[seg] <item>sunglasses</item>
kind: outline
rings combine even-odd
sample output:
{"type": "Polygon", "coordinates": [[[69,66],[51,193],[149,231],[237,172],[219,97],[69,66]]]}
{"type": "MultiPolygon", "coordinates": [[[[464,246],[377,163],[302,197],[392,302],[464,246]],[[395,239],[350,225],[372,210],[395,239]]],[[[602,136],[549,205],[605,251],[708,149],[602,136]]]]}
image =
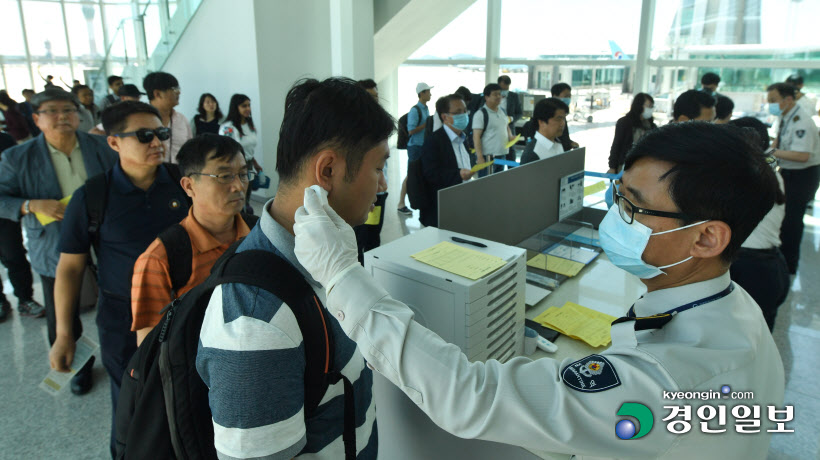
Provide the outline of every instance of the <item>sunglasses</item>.
{"type": "Polygon", "coordinates": [[[170,128],[161,127],[153,130],[146,128],[139,129],[135,131],[117,134],[113,136],[120,137],[128,137],[135,136],[140,143],[151,143],[155,136],[161,141],[169,140],[170,136],[170,128]]]}

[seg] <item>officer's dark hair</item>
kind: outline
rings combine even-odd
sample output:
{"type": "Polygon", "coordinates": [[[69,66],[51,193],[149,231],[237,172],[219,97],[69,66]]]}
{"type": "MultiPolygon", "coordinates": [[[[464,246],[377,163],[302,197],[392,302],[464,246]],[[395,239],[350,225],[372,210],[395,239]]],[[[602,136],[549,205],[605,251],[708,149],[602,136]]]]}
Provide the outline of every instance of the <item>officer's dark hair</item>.
{"type": "Polygon", "coordinates": [[[691,121],[700,116],[702,108],[710,108],[715,106],[716,101],[713,96],[702,91],[694,90],[688,90],[678,96],[674,104],[673,111],[673,119],[677,120],[682,116],[687,116],[691,121]]]}
{"type": "Polygon", "coordinates": [[[644,119],[643,120],[644,105],[647,100],[654,106],[654,100],[651,95],[644,93],[639,93],[635,95],[631,104],[629,112],[627,114],[628,119],[631,119],[635,125],[640,125],[644,119]]]}
{"type": "Polygon", "coordinates": [[[503,75],[498,77],[497,82],[499,85],[503,83],[509,85],[511,84],[511,80],[509,76],[505,75],[503,75]]]}
{"type": "Polygon", "coordinates": [[[114,75],[110,75],[112,76],[107,77],[107,82],[109,87],[117,81],[121,81],[124,79],[120,76],[114,75]]]}
{"type": "Polygon", "coordinates": [[[716,116],[717,119],[724,119],[732,115],[734,107],[734,102],[729,98],[723,95],[719,95],[716,102],[715,106],[716,116]]]}
{"type": "Polygon", "coordinates": [[[701,78],[701,85],[716,85],[720,83],[721,79],[719,75],[713,72],[706,72],[701,78]]]}
{"type": "Polygon", "coordinates": [[[183,176],[189,176],[193,173],[202,172],[209,160],[215,159],[219,160],[232,161],[236,155],[241,154],[244,160],[244,151],[240,143],[232,138],[211,133],[204,133],[186,141],[182,146],[176,156],[177,163],[183,176]]]}
{"type": "Polygon", "coordinates": [[[151,72],[143,79],[143,85],[149,101],[153,100],[155,97],[154,91],[163,91],[179,86],[178,80],[172,75],[166,72],[151,72]]]}
{"type": "Polygon", "coordinates": [[[121,133],[126,129],[128,117],[135,114],[144,113],[154,115],[161,121],[161,117],[157,109],[146,103],[135,101],[123,101],[109,106],[102,112],[101,117],[104,130],[108,136],[121,133]]]}
{"type": "Polygon", "coordinates": [[[758,150],[746,141],[740,129],[729,125],[718,125],[706,122],[691,122],[687,123],[671,123],[644,135],[626,156],[625,170],[629,170],[640,159],[649,158],[674,164],[659,180],[668,180],[668,192],[678,209],[690,219],[679,222],[682,226],[703,220],[720,220],[731,228],[731,240],[720,256],[723,261],[729,264],[733,261],[741,245],[772,207],[777,196],[778,183],[773,171],[758,150]]]}
{"type": "Polygon", "coordinates": [[[395,121],[365,89],[349,78],[333,77],[320,82],[314,79],[304,79],[296,82],[286,96],[284,117],[280,128],[276,168],[281,182],[286,185],[295,183],[304,164],[319,151],[329,148],[335,150],[345,158],[346,168],[345,180],[350,181],[355,179],[366,153],[391,135],[395,129],[395,121]]]}
{"type": "Polygon", "coordinates": [[[798,74],[792,74],[786,79],[785,83],[791,84],[791,85],[795,86],[804,84],[804,78],[798,74]]]}
{"type": "Polygon", "coordinates": [[[23,89],[22,92],[23,95],[28,94],[35,94],[35,91],[31,89],[23,89]]]}
{"type": "Polygon", "coordinates": [[[538,128],[538,120],[543,121],[546,123],[555,116],[556,111],[563,110],[568,113],[570,108],[564,102],[559,99],[554,97],[550,97],[541,100],[534,106],[532,118],[534,124],[532,127],[536,132],[538,128]]]}
{"type": "Polygon", "coordinates": [[[796,98],[796,91],[795,87],[790,84],[784,83],[776,83],[767,87],[767,91],[776,91],[784,98],[789,97],[796,98]]]}
{"type": "Polygon", "coordinates": [[[359,80],[357,83],[365,90],[377,88],[377,83],[372,79],[362,79],[364,80],[359,80]]]}
{"type": "Polygon", "coordinates": [[[464,86],[460,86],[454,93],[454,94],[459,96],[464,100],[465,104],[469,104],[471,102],[473,95],[471,91],[467,88],[464,86]]]}
{"type": "MultiPolygon", "coordinates": [[[[766,125],[758,119],[753,117],[743,117],[729,121],[729,125],[737,127],[743,130],[745,139],[762,155],[768,150],[770,145],[768,129],[766,125]]],[[[775,201],[776,205],[785,203],[785,196],[782,190],[778,186],[777,195],[775,201]]],[[[776,160],[771,157],[770,161],[776,160]]]]}
{"type": "Polygon", "coordinates": [[[569,84],[561,82],[556,84],[552,86],[550,90],[553,97],[557,97],[563,92],[567,90],[571,91],[571,87],[569,84]]]}
{"type": "Polygon", "coordinates": [[[442,115],[449,113],[451,104],[456,101],[464,102],[463,98],[457,94],[451,94],[439,98],[436,102],[435,107],[436,113],[441,121],[443,122],[442,115]]]}
{"type": "Polygon", "coordinates": [[[502,91],[501,86],[495,83],[491,83],[487,85],[486,85],[483,91],[483,96],[484,94],[485,98],[491,96],[492,92],[497,91],[502,91]]]}

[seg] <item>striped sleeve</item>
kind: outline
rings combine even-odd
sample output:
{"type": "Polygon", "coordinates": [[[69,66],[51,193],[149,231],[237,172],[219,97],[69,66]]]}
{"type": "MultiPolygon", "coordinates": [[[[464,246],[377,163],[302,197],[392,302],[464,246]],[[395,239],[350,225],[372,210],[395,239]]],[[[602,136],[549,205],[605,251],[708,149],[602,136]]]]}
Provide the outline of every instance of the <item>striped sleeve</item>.
{"type": "Polygon", "coordinates": [[[212,295],[203,321],[196,363],[198,372],[209,389],[209,400],[214,426],[215,446],[221,458],[254,458],[289,459],[298,454],[307,442],[304,414],[304,375],[305,359],[301,334],[295,317],[289,307],[269,292],[245,285],[227,284],[216,288],[212,295]]]}
{"type": "Polygon", "coordinates": [[[131,298],[132,315],[133,319],[131,330],[136,331],[143,328],[156,326],[162,317],[161,310],[172,301],[172,291],[167,254],[164,245],[157,238],[138,259],[135,264],[132,277],[131,298]]]}

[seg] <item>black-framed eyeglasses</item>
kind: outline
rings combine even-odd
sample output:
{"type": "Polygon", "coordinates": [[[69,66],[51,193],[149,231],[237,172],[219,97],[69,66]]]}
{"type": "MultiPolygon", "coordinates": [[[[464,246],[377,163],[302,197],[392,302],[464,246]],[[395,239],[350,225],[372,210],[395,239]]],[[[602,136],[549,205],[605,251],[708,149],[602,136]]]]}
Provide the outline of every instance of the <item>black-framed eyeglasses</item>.
{"type": "Polygon", "coordinates": [[[170,128],[162,127],[154,129],[143,128],[132,132],[130,132],[115,134],[116,137],[128,137],[135,136],[140,143],[151,143],[155,136],[161,141],[169,140],[171,133],[170,128]]]}
{"type": "Polygon", "coordinates": [[[257,173],[254,171],[247,171],[236,174],[232,173],[215,174],[211,174],[195,172],[188,175],[197,175],[211,177],[221,184],[226,185],[232,184],[238,176],[241,183],[247,183],[251,181],[256,177],[257,173]]]}
{"type": "Polygon", "coordinates": [[[59,110],[55,109],[50,109],[40,110],[34,113],[41,115],[51,116],[66,115],[72,115],[77,113],[80,111],[76,108],[68,108],[64,109],[59,110]]]}
{"type": "Polygon", "coordinates": [[[617,189],[618,182],[616,182],[616,187],[613,187],[613,204],[618,207],[619,214],[624,221],[628,224],[632,224],[635,213],[659,217],[672,218],[679,219],[685,221],[692,220],[686,214],[663,211],[652,210],[636,206],[620,192],[617,189]]]}

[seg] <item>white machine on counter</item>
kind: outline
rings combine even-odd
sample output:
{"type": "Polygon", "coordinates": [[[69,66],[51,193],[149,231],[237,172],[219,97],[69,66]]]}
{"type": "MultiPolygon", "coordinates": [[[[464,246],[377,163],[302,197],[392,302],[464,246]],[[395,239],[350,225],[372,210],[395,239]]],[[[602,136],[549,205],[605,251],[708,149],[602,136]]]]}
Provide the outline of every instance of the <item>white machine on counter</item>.
{"type": "Polygon", "coordinates": [[[492,359],[504,362],[523,353],[523,333],[525,310],[526,250],[449,231],[429,227],[365,253],[365,266],[374,278],[396,299],[411,307],[419,323],[435,332],[445,340],[460,347],[471,362],[492,359]],[[443,241],[499,257],[507,262],[505,266],[477,280],[471,280],[415,260],[412,256],[443,241]],[[486,247],[454,242],[452,237],[482,244],[486,247]]]}

